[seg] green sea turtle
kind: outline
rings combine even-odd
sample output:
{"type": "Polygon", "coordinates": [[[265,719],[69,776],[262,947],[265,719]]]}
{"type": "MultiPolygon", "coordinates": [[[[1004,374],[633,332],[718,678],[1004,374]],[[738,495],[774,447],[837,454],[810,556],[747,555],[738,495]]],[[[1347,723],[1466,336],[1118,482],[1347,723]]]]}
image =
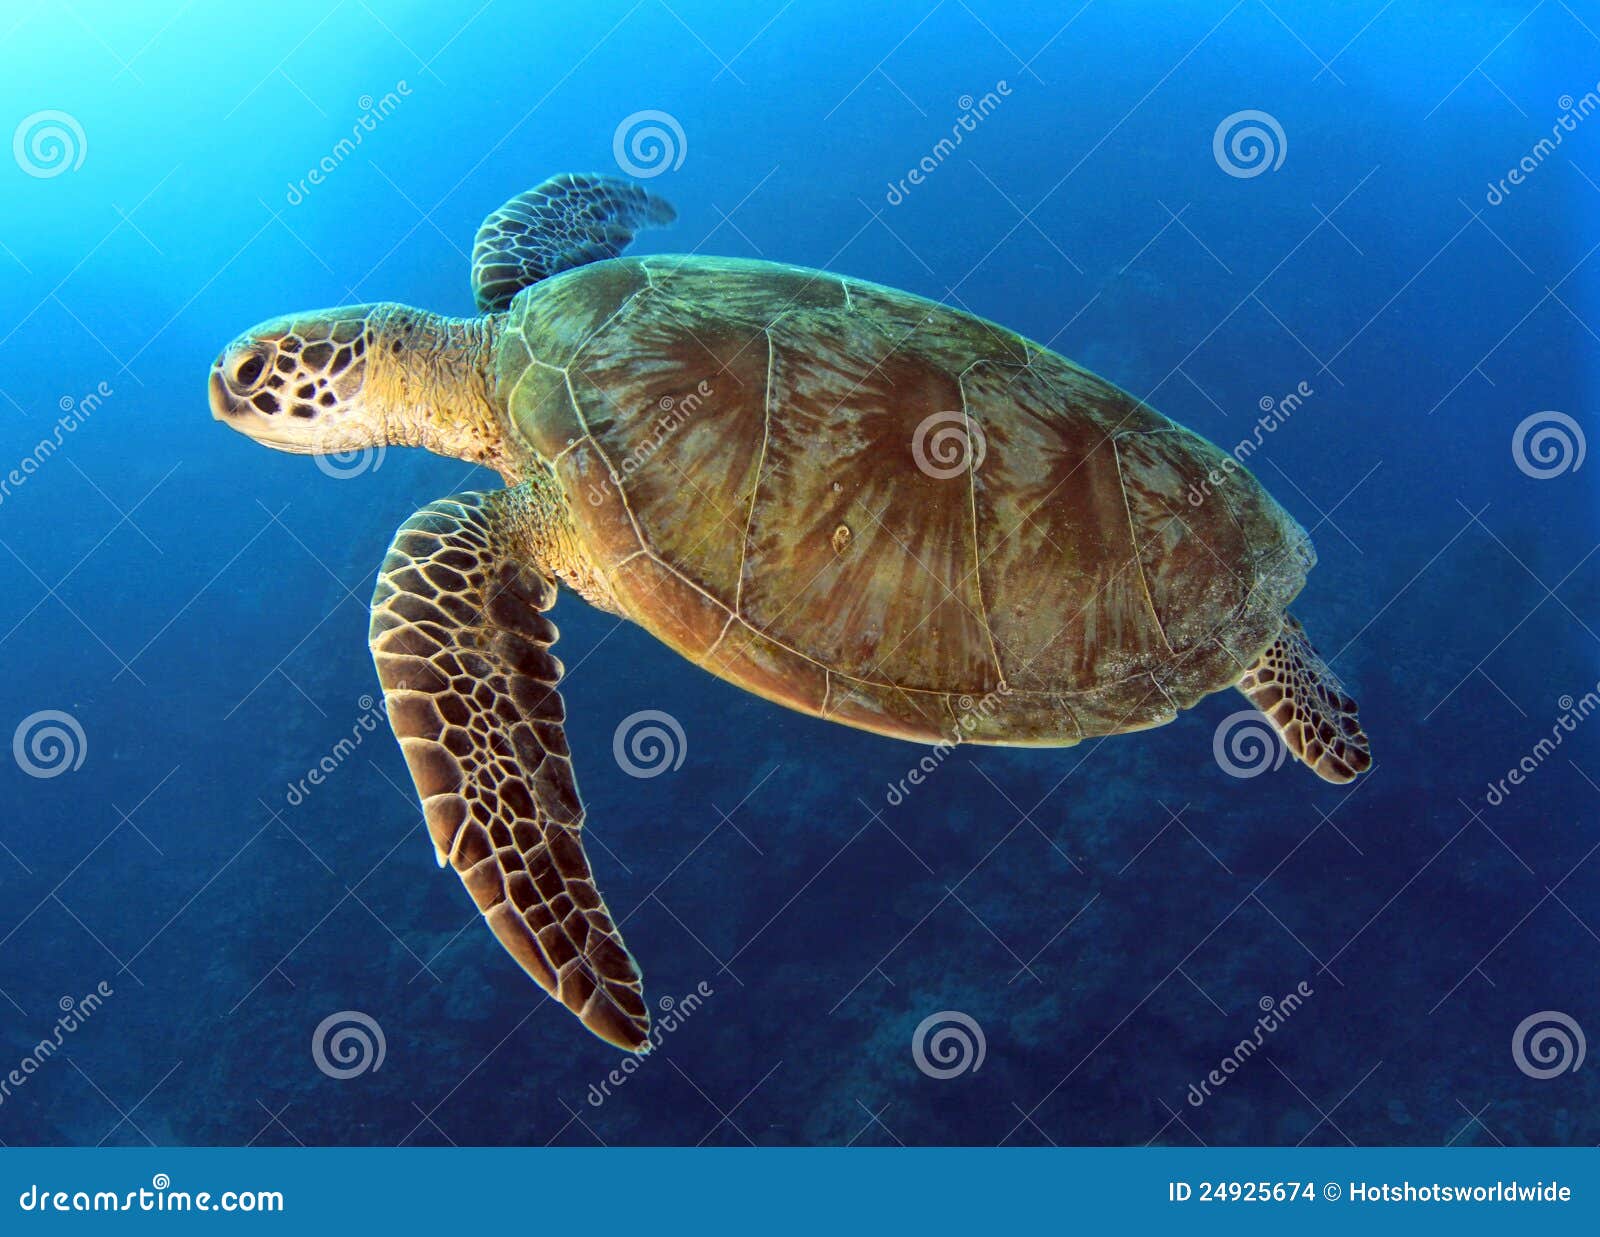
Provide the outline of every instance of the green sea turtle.
{"type": "Polygon", "coordinates": [[[506,950],[595,1033],[626,1050],[650,1045],[640,973],[591,876],[567,742],[551,610],[560,580],[600,609],[631,619],[704,669],[768,699],[816,716],[916,742],[1056,746],[1162,724],[1209,693],[1236,686],[1269,718],[1289,750],[1328,781],[1346,782],[1371,764],[1355,704],[1286,610],[1315,560],[1307,534],[1231,457],[1092,374],[1008,330],[926,299],[836,274],[767,262],[696,256],[619,257],[639,228],[672,222],[673,208],[638,185],[599,175],[561,175],[505,203],[478,231],[471,262],[479,318],[455,319],[391,303],[351,306],[273,318],[235,339],[210,371],[214,417],[268,446],[308,454],[407,444],[495,468],[506,488],[433,501],[399,528],[377,579],[369,638],[391,721],[414,778],[439,861],[456,869],[506,950]]]}

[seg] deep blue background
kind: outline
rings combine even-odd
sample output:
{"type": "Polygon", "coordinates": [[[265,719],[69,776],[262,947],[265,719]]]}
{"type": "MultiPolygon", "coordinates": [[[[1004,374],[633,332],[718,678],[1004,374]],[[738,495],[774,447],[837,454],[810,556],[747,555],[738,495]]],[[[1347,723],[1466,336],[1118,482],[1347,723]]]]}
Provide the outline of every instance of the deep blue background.
{"type": "Polygon", "coordinates": [[[1600,727],[1581,728],[1501,807],[1482,796],[1598,678],[1595,464],[1543,481],[1517,470],[1512,430],[1541,409],[1595,426],[1600,117],[1591,117],[1498,207],[1484,195],[1600,78],[1600,6],[1589,3],[1161,3],[611,3],[457,6],[364,2],[186,7],[165,3],[13,6],[0,15],[0,138],[42,108],[71,112],[88,141],[78,170],[34,179],[0,155],[0,464],[8,469],[54,429],[61,404],[107,384],[112,396],[0,509],[0,738],[37,709],[69,710],[88,738],[82,769],[45,781],[0,761],[0,1066],[8,1070],[55,1021],[58,1001],[107,981],[115,993],[58,1057],[0,1104],[5,1143],[790,1142],[1576,1143],[1600,1141],[1600,1068],[1532,1081],[1512,1063],[1511,1032],[1530,1013],[1555,1009],[1600,1033],[1600,727]],[[1052,345],[1225,446],[1250,433],[1260,400],[1308,383],[1315,393],[1256,458],[1258,477],[1313,534],[1322,558],[1297,609],[1360,699],[1378,767],[1348,792],[1297,768],[1239,781],[1212,759],[1212,730],[1243,702],[1218,696],[1164,729],[1063,751],[961,750],[906,805],[883,803],[918,749],[790,714],[720,683],[571,597],[558,606],[572,742],[603,884],[657,1000],[709,983],[716,995],[603,1107],[585,1096],[618,1061],[510,965],[430,852],[398,750],[382,732],[299,807],[284,791],[352,728],[376,685],[364,640],[370,580],[394,526],[429,499],[494,480],[454,462],[396,450],[360,477],[338,481],[214,426],[204,400],[205,370],[223,342],[252,321],[298,308],[380,298],[470,313],[465,253],[484,213],[555,170],[614,170],[613,130],[642,108],[670,111],[688,138],[683,166],[650,182],[682,215],[641,250],[725,253],[827,267],[965,306],[1052,345]],[[689,738],[683,768],[647,782],[625,776],[609,752],[618,721],[642,707],[669,710],[689,738]],[[341,1083],[313,1065],[312,1028],[347,1008],[375,1017],[388,1043],[383,1068],[341,1083]],[[1248,107],[1271,112],[1288,137],[1282,168],[1250,179],[1226,176],[1211,154],[1218,121],[1248,107]],[[983,1068],[944,1082],[917,1072],[910,1037],[926,1015],[953,1008],[984,1027],[983,1068]],[[1255,1023],[1257,1001],[1307,981],[1316,995],[1200,1109],[1184,1095],[1255,1023]],[[1005,79],[1012,92],[926,183],[893,208],[884,193],[951,128],[960,105],[1005,79]],[[298,206],[286,194],[400,80],[410,95],[298,206]]]}

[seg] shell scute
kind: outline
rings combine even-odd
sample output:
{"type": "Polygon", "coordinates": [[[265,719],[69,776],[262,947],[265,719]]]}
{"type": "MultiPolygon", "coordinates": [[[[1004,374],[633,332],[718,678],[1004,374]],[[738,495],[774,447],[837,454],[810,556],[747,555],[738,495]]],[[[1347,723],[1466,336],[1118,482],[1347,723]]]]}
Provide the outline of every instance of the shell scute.
{"type": "Polygon", "coordinates": [[[977,565],[1007,683],[1024,690],[1079,690],[1156,668],[1168,654],[1141,582],[1112,436],[1120,409],[1110,388],[1069,416],[1054,382],[1034,369],[981,362],[962,377],[968,410],[985,431],[987,452],[973,480],[977,523],[977,565]]]}
{"type": "Polygon", "coordinates": [[[607,484],[625,498],[652,551],[730,608],[734,605],[749,503],[762,445],[762,426],[768,367],[768,341],[761,328],[651,288],[640,293],[586,343],[574,359],[572,385],[581,421],[607,463],[607,484]]]}
{"type": "Polygon", "coordinates": [[[773,354],[765,460],[751,508],[741,589],[741,613],[752,625],[825,664],[855,675],[926,691],[989,690],[998,682],[973,569],[971,494],[965,476],[931,475],[919,467],[913,450],[920,422],[932,412],[961,409],[960,386],[954,375],[895,342],[870,322],[842,310],[785,313],[770,329],[773,354]],[[841,525],[851,528],[850,553],[835,550],[834,531],[841,525]]]}

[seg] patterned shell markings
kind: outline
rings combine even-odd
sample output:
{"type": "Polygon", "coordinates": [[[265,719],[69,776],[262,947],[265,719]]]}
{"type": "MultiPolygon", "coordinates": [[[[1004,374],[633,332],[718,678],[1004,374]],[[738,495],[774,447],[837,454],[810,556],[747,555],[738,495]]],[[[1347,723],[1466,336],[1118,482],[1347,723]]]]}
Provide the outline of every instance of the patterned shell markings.
{"type": "Polygon", "coordinates": [[[1062,358],[983,321],[903,293],[796,268],[719,259],[653,258],[609,263],[547,281],[519,298],[500,364],[518,424],[536,452],[557,461],[581,538],[612,581],[624,611],[686,655],[763,696],[875,730],[921,738],[948,735],[957,696],[979,696],[1006,682],[1009,741],[1059,742],[1154,724],[1233,680],[1271,638],[1309,563],[1302,532],[1245,473],[1233,476],[1203,508],[1190,508],[1182,496],[1224,457],[1212,446],[1062,358]],[[917,469],[910,450],[919,422],[937,412],[965,412],[987,438],[983,466],[950,480],[917,469]]]}

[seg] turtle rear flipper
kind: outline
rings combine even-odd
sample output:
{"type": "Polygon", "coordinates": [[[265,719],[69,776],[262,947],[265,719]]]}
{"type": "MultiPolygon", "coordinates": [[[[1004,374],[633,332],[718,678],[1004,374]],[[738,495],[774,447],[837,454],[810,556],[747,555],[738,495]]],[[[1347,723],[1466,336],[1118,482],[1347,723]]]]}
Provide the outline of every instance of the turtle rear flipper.
{"type": "Polygon", "coordinates": [[[1298,620],[1286,614],[1280,635],[1236,686],[1268,718],[1291,753],[1324,779],[1336,783],[1348,783],[1371,766],[1370,745],[1357,717],[1357,704],[1307,638],[1298,620]]]}
{"type": "Polygon", "coordinates": [[[549,651],[558,633],[544,614],[555,602],[556,585],[527,563],[528,490],[522,487],[486,494],[462,494],[426,505],[400,528],[380,571],[372,608],[370,642],[392,725],[407,759],[441,866],[453,865],[501,943],[533,978],[604,1040],[630,1051],[646,1046],[650,1019],[642,995],[642,979],[595,885],[582,843],[583,810],[573,776],[558,685],[563,667],[549,651]]]}
{"type": "Polygon", "coordinates": [[[511,199],[485,219],[476,236],[472,256],[472,280],[477,307],[484,312],[504,311],[521,289],[565,270],[621,255],[641,228],[666,225],[676,220],[676,211],[667,201],[624,179],[596,174],[560,174],[511,199]]]}

